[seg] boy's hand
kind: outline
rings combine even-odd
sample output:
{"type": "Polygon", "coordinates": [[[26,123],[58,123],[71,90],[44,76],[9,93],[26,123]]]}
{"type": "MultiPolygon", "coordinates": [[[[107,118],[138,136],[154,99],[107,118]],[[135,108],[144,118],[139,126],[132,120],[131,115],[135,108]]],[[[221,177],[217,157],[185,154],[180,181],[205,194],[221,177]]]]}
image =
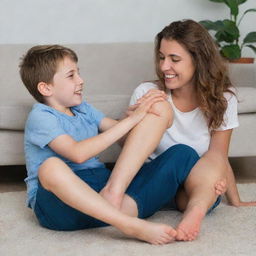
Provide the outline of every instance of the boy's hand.
{"type": "Polygon", "coordinates": [[[138,122],[144,118],[147,113],[152,113],[156,115],[159,115],[159,113],[152,112],[152,111],[151,107],[154,106],[152,105],[158,102],[165,101],[167,97],[166,95],[163,91],[157,90],[151,90],[141,98],[138,100],[136,104],[129,107],[127,113],[130,117],[136,118],[138,122]]]}
{"type": "Polygon", "coordinates": [[[156,115],[159,116],[159,113],[155,112],[151,107],[154,103],[161,101],[167,100],[167,95],[163,91],[156,89],[151,89],[136,102],[136,104],[129,106],[126,112],[126,115],[129,116],[142,104],[142,105],[148,102],[153,102],[147,110],[148,113],[151,113],[156,115]]]}

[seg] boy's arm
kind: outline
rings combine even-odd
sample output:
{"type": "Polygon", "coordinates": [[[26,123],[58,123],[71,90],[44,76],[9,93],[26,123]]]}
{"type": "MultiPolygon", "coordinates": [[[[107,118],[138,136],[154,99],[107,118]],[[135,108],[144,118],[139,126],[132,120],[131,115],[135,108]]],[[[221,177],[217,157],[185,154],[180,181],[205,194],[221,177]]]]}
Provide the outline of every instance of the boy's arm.
{"type": "Polygon", "coordinates": [[[99,128],[100,132],[104,132],[111,128],[119,122],[120,122],[120,121],[112,119],[112,118],[105,117],[105,119],[104,117],[100,123],[99,128]]]}
{"type": "Polygon", "coordinates": [[[50,148],[58,154],[76,163],[81,163],[97,155],[106,149],[122,137],[127,133],[137,124],[143,119],[153,104],[160,101],[165,100],[161,97],[153,97],[146,100],[129,116],[118,122],[114,120],[109,118],[105,118],[101,121],[100,128],[103,132],[98,135],[78,142],[70,136],[66,134],[58,136],[48,144],[50,148]]]}
{"type": "MultiPolygon", "coordinates": [[[[59,136],[53,140],[48,144],[50,148],[58,154],[72,161],[77,163],[81,163],[97,155],[106,149],[111,145],[118,140],[139,122],[133,118],[128,117],[123,120],[119,122],[110,122],[107,120],[104,128],[110,128],[98,135],[78,142],[68,135],[67,134],[59,136]]],[[[102,121],[104,122],[105,117],[102,121]]]]}

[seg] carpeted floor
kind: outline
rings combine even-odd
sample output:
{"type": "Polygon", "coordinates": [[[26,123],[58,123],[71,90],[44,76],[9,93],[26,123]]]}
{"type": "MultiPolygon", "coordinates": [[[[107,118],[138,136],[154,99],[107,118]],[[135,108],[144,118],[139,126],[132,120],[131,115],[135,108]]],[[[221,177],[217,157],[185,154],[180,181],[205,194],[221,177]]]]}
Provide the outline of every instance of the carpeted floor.
{"type": "MultiPolygon", "coordinates": [[[[199,238],[195,241],[191,242],[176,242],[162,246],[155,246],[126,237],[112,227],[71,232],[61,232],[51,231],[40,227],[37,222],[31,211],[24,206],[25,196],[25,191],[13,192],[0,193],[0,256],[19,256],[24,255],[41,256],[53,256],[57,255],[68,256],[78,256],[82,255],[89,256],[122,256],[149,256],[153,255],[198,256],[229,256],[256,255],[256,208],[252,207],[246,208],[237,208],[229,206],[224,202],[212,213],[205,218],[199,238]]],[[[161,211],[149,219],[153,221],[167,223],[174,226],[180,221],[181,214],[175,211],[161,211]]],[[[244,200],[256,200],[256,184],[240,184],[239,189],[241,196],[244,200]]]]}

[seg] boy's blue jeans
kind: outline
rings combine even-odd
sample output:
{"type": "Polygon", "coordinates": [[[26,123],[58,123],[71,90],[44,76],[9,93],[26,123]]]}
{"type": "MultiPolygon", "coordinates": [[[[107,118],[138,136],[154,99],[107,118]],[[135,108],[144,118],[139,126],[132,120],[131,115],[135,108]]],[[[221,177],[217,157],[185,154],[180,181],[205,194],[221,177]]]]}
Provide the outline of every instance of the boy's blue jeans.
{"type": "MultiPolygon", "coordinates": [[[[128,188],[126,194],[133,198],[137,204],[138,210],[138,218],[144,218],[149,217],[159,210],[174,198],[179,187],[182,186],[192,168],[199,159],[198,155],[191,147],[180,144],[171,147],[155,159],[148,163],[144,164],[128,188]]],[[[50,229],[59,230],[74,230],[106,226],[107,224],[85,214],[65,204],[52,193],[46,190],[39,184],[34,211],[41,225],[50,229]]],[[[111,171],[106,168],[100,168],[96,169],[92,169],[80,170],[75,173],[91,187],[98,192],[104,187],[110,175],[111,171]]]]}

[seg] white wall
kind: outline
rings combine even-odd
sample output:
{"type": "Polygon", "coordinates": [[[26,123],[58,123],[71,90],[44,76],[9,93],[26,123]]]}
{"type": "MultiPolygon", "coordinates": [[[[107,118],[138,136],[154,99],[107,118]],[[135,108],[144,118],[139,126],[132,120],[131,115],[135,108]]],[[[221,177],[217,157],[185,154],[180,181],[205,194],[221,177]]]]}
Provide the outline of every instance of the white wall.
{"type": "MultiPolygon", "coordinates": [[[[156,33],[166,25],[172,21],[185,18],[191,18],[198,21],[202,19],[209,19],[214,20],[220,18],[228,17],[228,9],[222,4],[214,3],[207,0],[0,0],[0,44],[39,43],[60,43],[64,44],[75,43],[79,43],[128,42],[135,41],[139,42],[152,41],[156,33]]],[[[255,30],[256,13],[247,14],[241,26],[243,33],[255,30]]],[[[250,8],[256,8],[256,0],[248,0],[245,4],[241,5],[241,11],[250,8]]]]}

